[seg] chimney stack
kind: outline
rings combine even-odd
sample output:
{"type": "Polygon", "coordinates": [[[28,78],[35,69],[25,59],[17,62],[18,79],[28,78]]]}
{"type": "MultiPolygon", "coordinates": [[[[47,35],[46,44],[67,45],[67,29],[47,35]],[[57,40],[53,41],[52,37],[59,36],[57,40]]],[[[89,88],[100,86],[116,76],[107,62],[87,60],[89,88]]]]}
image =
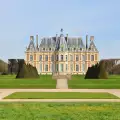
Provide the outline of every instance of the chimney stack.
{"type": "Polygon", "coordinates": [[[90,41],[94,41],[94,36],[90,36],[90,41]]]}
{"type": "Polygon", "coordinates": [[[38,35],[36,35],[36,48],[38,48],[38,35]]]}
{"type": "Polygon", "coordinates": [[[67,42],[68,40],[68,34],[66,34],[67,42]]]}
{"type": "Polygon", "coordinates": [[[30,36],[30,40],[34,41],[32,40],[34,40],[34,36],[30,36]]]}
{"type": "Polygon", "coordinates": [[[88,35],[86,35],[86,49],[88,49],[88,35]]]}

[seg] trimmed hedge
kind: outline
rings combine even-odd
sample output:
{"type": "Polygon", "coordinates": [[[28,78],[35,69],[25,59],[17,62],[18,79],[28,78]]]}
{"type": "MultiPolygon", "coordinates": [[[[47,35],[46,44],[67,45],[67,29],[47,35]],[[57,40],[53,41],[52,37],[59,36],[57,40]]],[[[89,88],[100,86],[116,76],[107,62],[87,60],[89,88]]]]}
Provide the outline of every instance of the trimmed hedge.
{"type": "Polygon", "coordinates": [[[92,66],[93,67],[89,67],[86,73],[85,78],[86,79],[107,79],[108,77],[108,75],[105,68],[105,62],[104,61],[100,61],[98,65],[98,62],[97,64],[92,66]]]}
{"type": "Polygon", "coordinates": [[[19,63],[19,68],[18,73],[16,77],[17,78],[39,78],[39,77],[36,67],[33,67],[33,66],[29,64],[25,64],[25,62],[21,61],[17,62],[19,63]]]}

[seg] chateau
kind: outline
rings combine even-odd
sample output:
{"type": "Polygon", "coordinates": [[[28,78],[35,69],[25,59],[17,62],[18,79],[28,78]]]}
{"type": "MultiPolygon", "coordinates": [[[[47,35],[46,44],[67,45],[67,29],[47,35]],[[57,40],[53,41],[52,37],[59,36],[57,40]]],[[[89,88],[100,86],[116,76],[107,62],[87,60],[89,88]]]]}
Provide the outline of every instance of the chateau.
{"type": "Polygon", "coordinates": [[[37,68],[39,74],[49,74],[56,73],[56,72],[60,74],[60,73],[73,74],[85,74],[87,70],[90,66],[99,62],[99,52],[96,47],[94,41],[94,36],[90,36],[90,43],[88,46],[88,35],[86,35],[86,44],[83,43],[83,39],[80,37],[69,37],[68,34],[64,35],[63,33],[63,29],[61,29],[61,31],[60,35],[57,35],[53,37],[47,37],[41,38],[40,43],[39,45],[38,42],[38,35],[36,35],[36,45],[34,42],[34,36],[30,36],[30,42],[27,48],[26,47],[25,56],[26,57],[25,59],[26,63],[30,63],[31,64],[37,68]]]}

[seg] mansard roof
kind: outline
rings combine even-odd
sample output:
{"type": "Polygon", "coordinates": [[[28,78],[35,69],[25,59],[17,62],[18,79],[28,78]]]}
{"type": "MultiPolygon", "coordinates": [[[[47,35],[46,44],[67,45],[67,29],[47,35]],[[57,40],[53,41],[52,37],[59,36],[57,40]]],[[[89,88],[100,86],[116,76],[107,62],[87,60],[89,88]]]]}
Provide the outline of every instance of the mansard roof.
{"type": "Polygon", "coordinates": [[[31,39],[28,47],[26,50],[27,51],[32,51],[30,52],[39,51],[43,51],[41,52],[48,51],[62,51],[60,50],[65,51],[79,51],[83,50],[81,51],[86,51],[86,50],[90,52],[90,51],[93,52],[98,52],[98,51],[95,45],[93,40],[91,40],[90,44],[87,50],[86,48],[81,37],[76,37],[64,36],[61,32],[60,36],[57,36],[57,35],[53,37],[44,37],[42,38],[38,47],[35,46],[34,42],[34,38],[32,35],[32,39],[30,38],[31,39]]]}

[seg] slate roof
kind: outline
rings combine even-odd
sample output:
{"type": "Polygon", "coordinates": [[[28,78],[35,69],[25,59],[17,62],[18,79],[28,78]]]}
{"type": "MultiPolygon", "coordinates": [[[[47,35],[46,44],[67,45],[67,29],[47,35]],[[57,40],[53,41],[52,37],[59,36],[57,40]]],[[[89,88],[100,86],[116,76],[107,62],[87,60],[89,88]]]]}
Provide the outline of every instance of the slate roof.
{"type": "MultiPolygon", "coordinates": [[[[31,40],[29,45],[27,49],[27,51],[43,51],[41,52],[47,51],[51,51],[49,50],[54,51],[61,51],[62,46],[63,48],[63,50],[66,51],[71,51],[75,50],[78,51],[82,51],[80,50],[85,51],[86,49],[86,48],[81,37],[67,37],[62,34],[59,35],[61,36],[50,37],[46,37],[42,38],[39,46],[38,47],[40,48],[36,49],[36,48],[33,40],[31,40]]],[[[91,41],[89,46],[88,47],[88,51],[94,51],[98,52],[98,51],[93,41],[91,41]]]]}

